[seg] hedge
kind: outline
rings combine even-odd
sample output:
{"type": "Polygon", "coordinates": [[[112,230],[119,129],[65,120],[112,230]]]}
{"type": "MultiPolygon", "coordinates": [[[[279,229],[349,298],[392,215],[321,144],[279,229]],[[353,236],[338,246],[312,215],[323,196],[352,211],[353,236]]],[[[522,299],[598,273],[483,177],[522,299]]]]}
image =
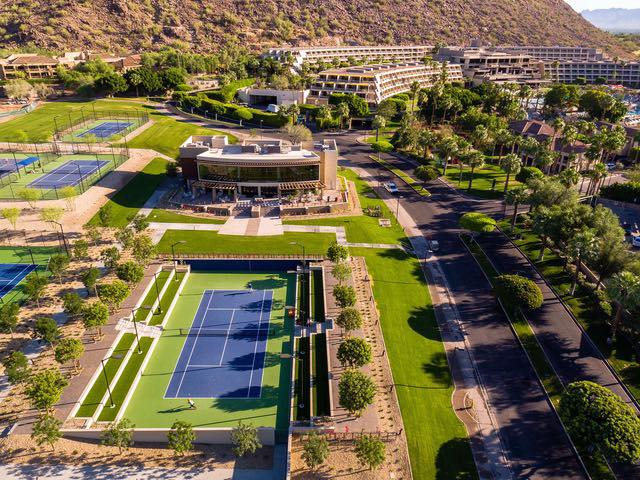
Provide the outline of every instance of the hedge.
{"type": "Polygon", "coordinates": [[[288,119],[277,114],[256,109],[244,107],[233,104],[221,102],[217,100],[211,99],[201,94],[196,96],[184,96],[181,100],[181,107],[188,112],[191,108],[204,110],[211,114],[217,114],[223,116],[231,117],[239,120],[250,121],[255,124],[260,124],[261,120],[264,126],[279,128],[285,125],[288,119]]]}
{"type": "Polygon", "coordinates": [[[249,86],[253,85],[255,82],[255,78],[248,78],[246,79],[238,80],[230,83],[217,90],[206,92],[206,95],[210,98],[224,103],[228,103],[232,101],[235,97],[237,90],[249,86]]]}
{"type": "Polygon", "coordinates": [[[516,176],[516,180],[522,183],[526,183],[529,179],[534,178],[542,178],[544,175],[542,171],[539,168],[531,166],[524,166],[516,176]]]}

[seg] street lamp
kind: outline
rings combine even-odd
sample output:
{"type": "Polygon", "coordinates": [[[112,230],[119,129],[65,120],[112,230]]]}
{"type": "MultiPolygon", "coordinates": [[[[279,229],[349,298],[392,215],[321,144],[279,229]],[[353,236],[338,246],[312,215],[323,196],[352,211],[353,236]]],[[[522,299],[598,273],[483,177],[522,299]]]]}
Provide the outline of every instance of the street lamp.
{"type": "Polygon", "coordinates": [[[132,321],[134,325],[134,329],[136,338],[138,354],[142,354],[142,351],[140,346],[139,337],[137,329],[137,323],[135,317],[137,310],[143,309],[144,310],[151,310],[151,306],[139,306],[141,307],[133,308],[132,311],[132,321]]]}
{"type": "Polygon", "coordinates": [[[36,274],[36,278],[37,276],[39,279],[39,275],[37,271],[37,267],[35,262],[32,249],[29,247],[27,247],[28,250],[30,254],[32,262],[32,265],[34,265],[34,270],[36,274]]]}
{"type": "MultiPolygon", "coordinates": [[[[301,282],[302,296],[306,295],[305,288],[305,269],[306,265],[305,258],[306,257],[305,252],[305,245],[298,242],[293,241],[288,243],[291,245],[296,245],[301,247],[302,249],[302,277],[301,282]]],[[[300,317],[303,318],[303,314],[305,313],[302,309],[300,312],[300,317]]],[[[305,305],[302,302],[301,305],[305,305]]],[[[305,324],[306,322],[306,316],[305,318],[305,324]]]]}
{"type": "Polygon", "coordinates": [[[404,198],[400,195],[399,194],[397,198],[396,213],[396,223],[399,224],[399,217],[398,219],[399,213],[400,199],[404,198]]]}
{"type": "Polygon", "coordinates": [[[289,242],[290,245],[296,245],[301,247],[302,249],[302,261],[303,271],[304,273],[306,263],[305,261],[306,257],[305,252],[305,245],[295,241],[289,242]]]}
{"type": "Polygon", "coordinates": [[[154,277],[154,281],[157,298],[158,304],[158,313],[162,314],[162,310],[160,298],[158,285],[157,278],[157,272],[155,272],[153,273],[154,277]]]}
{"type": "Polygon", "coordinates": [[[106,371],[105,366],[105,360],[112,359],[121,359],[123,356],[119,354],[114,354],[109,357],[101,359],[102,368],[110,401],[110,408],[114,408],[116,406],[113,400],[112,393],[110,388],[109,381],[106,371]]]}
{"type": "Polygon", "coordinates": [[[60,222],[54,221],[52,221],[52,223],[57,224],[60,228],[63,240],[63,243],[67,256],[69,256],[69,251],[66,239],[63,228],[63,226],[60,222]]]}
{"type": "MultiPolygon", "coordinates": [[[[174,265],[174,269],[177,269],[177,265],[175,255],[175,248],[173,248],[177,245],[186,243],[186,241],[185,240],[181,240],[171,245],[172,255],[174,265]]],[[[177,271],[175,275],[175,281],[178,281],[177,275],[177,271]]]]}

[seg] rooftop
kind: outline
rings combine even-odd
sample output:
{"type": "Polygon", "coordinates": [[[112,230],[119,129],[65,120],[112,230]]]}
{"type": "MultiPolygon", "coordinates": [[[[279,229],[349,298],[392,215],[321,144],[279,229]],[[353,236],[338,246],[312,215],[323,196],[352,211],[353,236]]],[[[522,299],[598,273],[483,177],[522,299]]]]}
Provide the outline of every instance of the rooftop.
{"type": "Polygon", "coordinates": [[[324,74],[353,74],[368,75],[366,74],[374,75],[379,73],[383,73],[391,71],[400,71],[404,69],[410,69],[421,66],[425,67],[424,62],[406,62],[404,63],[395,63],[375,64],[359,66],[354,66],[328,69],[320,72],[324,74]]]}

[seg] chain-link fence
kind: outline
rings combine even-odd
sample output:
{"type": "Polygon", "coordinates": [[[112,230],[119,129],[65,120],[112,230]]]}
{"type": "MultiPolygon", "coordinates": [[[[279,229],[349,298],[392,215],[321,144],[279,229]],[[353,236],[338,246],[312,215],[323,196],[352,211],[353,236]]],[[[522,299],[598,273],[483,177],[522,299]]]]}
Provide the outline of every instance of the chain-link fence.
{"type": "Polygon", "coordinates": [[[149,113],[142,109],[128,110],[110,110],[96,109],[94,104],[69,113],[65,115],[54,116],[55,131],[53,136],[54,141],[88,143],[91,139],[94,143],[115,141],[123,138],[136,129],[149,121],[149,113]],[[113,124],[113,133],[106,137],[100,137],[100,132],[92,133],[92,128],[100,127],[97,123],[101,121],[107,121],[113,124]]]}

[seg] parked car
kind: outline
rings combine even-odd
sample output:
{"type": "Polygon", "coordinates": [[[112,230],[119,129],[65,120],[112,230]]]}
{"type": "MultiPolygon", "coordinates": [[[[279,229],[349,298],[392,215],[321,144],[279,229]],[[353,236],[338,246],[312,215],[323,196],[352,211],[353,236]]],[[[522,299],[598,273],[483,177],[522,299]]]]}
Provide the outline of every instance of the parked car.
{"type": "Polygon", "coordinates": [[[616,168],[616,164],[611,162],[606,164],[606,168],[611,171],[615,169],[616,168]]]}
{"type": "Polygon", "coordinates": [[[396,194],[398,193],[398,189],[396,184],[393,182],[388,182],[384,184],[384,187],[388,192],[392,194],[396,194]]]}
{"type": "Polygon", "coordinates": [[[429,243],[429,247],[431,251],[436,252],[439,250],[439,242],[436,240],[431,240],[429,243]]]}
{"type": "Polygon", "coordinates": [[[640,248],[640,234],[636,235],[633,235],[632,238],[632,246],[635,247],[640,248]]]}

